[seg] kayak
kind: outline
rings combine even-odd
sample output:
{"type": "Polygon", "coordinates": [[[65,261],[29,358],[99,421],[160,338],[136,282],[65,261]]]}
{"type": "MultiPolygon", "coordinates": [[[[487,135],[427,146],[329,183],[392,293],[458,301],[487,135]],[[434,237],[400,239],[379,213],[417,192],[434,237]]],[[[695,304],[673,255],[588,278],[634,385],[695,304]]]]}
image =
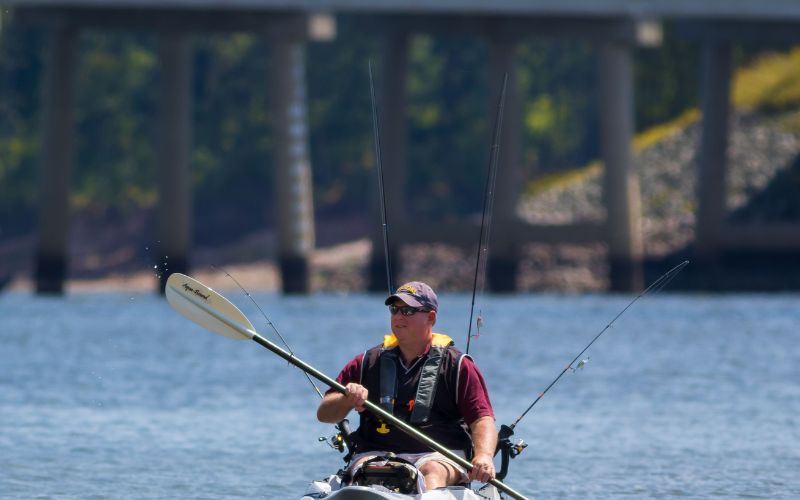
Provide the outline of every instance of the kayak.
{"type": "Polygon", "coordinates": [[[395,492],[379,485],[363,486],[342,486],[340,477],[334,475],[324,480],[312,482],[309,486],[301,500],[314,500],[318,499],[335,500],[498,500],[502,498],[496,488],[492,485],[484,485],[478,491],[462,486],[454,486],[438,489],[420,494],[404,494],[395,492]]]}

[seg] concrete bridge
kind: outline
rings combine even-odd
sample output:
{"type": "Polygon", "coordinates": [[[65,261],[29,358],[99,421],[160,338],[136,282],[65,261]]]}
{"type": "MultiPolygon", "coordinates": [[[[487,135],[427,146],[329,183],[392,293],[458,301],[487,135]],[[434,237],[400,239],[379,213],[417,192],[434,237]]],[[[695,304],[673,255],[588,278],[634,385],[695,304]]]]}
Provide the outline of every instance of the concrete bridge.
{"type": "MultiPolygon", "coordinates": [[[[172,271],[187,271],[190,257],[191,205],[189,153],[192,141],[189,36],[212,31],[252,31],[271,41],[274,64],[287,70],[269,72],[275,128],[276,210],[278,216],[279,260],[284,292],[306,292],[309,288],[309,255],[315,244],[305,93],[304,48],[307,41],[335,36],[335,15],[344,12],[362,17],[384,44],[380,82],[383,159],[387,185],[401,186],[405,183],[407,139],[404,135],[408,40],[417,33],[465,33],[488,40],[491,89],[499,88],[499,76],[507,71],[510,81],[498,187],[488,285],[495,290],[513,290],[518,262],[518,247],[525,242],[607,243],[612,291],[638,290],[642,285],[642,246],[639,181],[632,165],[633,105],[632,49],[639,44],[659,44],[661,21],[678,22],[682,34],[702,46],[702,136],[699,153],[696,257],[712,263],[723,251],[752,249],[800,253],[800,227],[795,225],[733,226],[726,222],[725,189],[732,42],[750,39],[795,40],[800,32],[800,1],[785,0],[471,0],[0,0],[0,5],[13,8],[13,22],[40,23],[49,31],[42,137],[42,184],[36,260],[36,290],[41,293],[61,293],[65,276],[69,224],[68,181],[72,166],[74,125],[73,108],[76,37],[81,29],[148,29],[158,33],[161,76],[158,159],[160,193],[159,210],[161,253],[169,256],[172,271]],[[520,183],[520,96],[515,92],[514,51],[520,40],[532,36],[584,38],[596,46],[601,155],[606,167],[603,188],[607,219],[601,223],[540,227],[522,222],[513,213],[520,183]]],[[[437,241],[469,247],[475,245],[478,228],[472,223],[419,225],[403,219],[403,193],[386,193],[394,242],[437,241]]],[[[379,290],[386,288],[381,236],[376,222],[370,287],[379,290]]]]}

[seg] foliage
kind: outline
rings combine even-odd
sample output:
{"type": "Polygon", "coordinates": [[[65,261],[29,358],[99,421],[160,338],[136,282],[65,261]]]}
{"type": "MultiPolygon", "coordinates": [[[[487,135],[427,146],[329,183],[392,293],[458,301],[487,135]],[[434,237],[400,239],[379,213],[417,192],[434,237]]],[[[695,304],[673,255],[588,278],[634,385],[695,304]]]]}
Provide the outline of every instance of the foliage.
{"type": "Polygon", "coordinates": [[[664,28],[664,43],[656,48],[637,48],[635,62],[636,122],[637,131],[645,130],[681,115],[689,109],[697,106],[699,102],[700,76],[701,63],[700,58],[701,46],[695,42],[690,42],[677,38],[671,25],[666,24],[664,28]]]}
{"type": "Polygon", "coordinates": [[[758,109],[768,111],[784,109],[800,105],[800,48],[795,48],[787,53],[781,53],[769,52],[758,56],[752,64],[738,71],[732,91],[732,99],[736,106],[747,109],[758,109]]]}
{"type": "Polygon", "coordinates": [[[152,90],[158,86],[156,44],[155,37],[145,34],[88,31],[81,34],[78,46],[78,64],[76,70],[76,156],[73,179],[73,200],[76,208],[118,206],[124,209],[133,206],[152,205],[155,200],[155,150],[157,114],[157,95],[152,90]]]}
{"type": "Polygon", "coordinates": [[[532,39],[519,46],[517,72],[523,98],[523,167],[527,176],[535,176],[558,170],[566,166],[585,163],[597,154],[597,124],[595,98],[595,71],[593,53],[590,45],[586,42],[562,39],[548,40],[532,39]]]}
{"type": "Polygon", "coordinates": [[[311,153],[315,190],[315,201],[317,212],[338,212],[351,213],[364,210],[366,201],[364,194],[375,191],[375,166],[368,70],[368,61],[373,60],[375,79],[380,77],[380,46],[375,37],[358,29],[351,18],[343,17],[338,20],[338,37],[331,42],[309,44],[307,51],[308,62],[307,69],[311,153]]]}
{"type": "Polygon", "coordinates": [[[436,38],[426,35],[419,35],[410,40],[410,60],[408,80],[408,102],[409,136],[407,196],[413,209],[422,217],[438,219],[480,210],[482,184],[487,166],[491,139],[487,123],[491,121],[485,66],[485,46],[478,40],[458,37],[436,38]]]}
{"type": "MultiPolygon", "coordinates": [[[[228,33],[193,37],[193,135],[192,164],[194,192],[197,242],[231,238],[269,223],[274,210],[271,119],[268,82],[271,72],[286,69],[272,67],[269,42],[256,34],[228,33]]],[[[72,190],[74,206],[98,211],[108,207],[125,210],[151,206],[157,201],[158,37],[150,32],[85,31],[79,40],[76,94],[76,149],[72,190]]],[[[473,37],[417,35],[410,38],[407,90],[408,175],[405,193],[419,217],[454,218],[479,211],[489,154],[496,88],[490,88],[487,42],[473,37]]],[[[308,116],[316,209],[317,213],[363,214],[376,187],[367,63],[372,58],[380,93],[381,37],[363,30],[352,17],[338,16],[338,37],[332,42],[307,44],[308,116]]],[[[543,178],[540,187],[563,177],[558,173],[571,166],[588,164],[598,156],[594,47],[587,41],[531,38],[520,41],[516,55],[517,90],[521,96],[522,168],[527,178],[543,178]]],[[[0,238],[31,231],[38,193],[39,131],[39,100],[43,71],[43,31],[6,21],[0,41],[0,238]]],[[[634,63],[637,131],[672,120],[696,119],[699,58],[699,45],[678,40],[668,28],[663,47],[636,49],[634,63]]],[[[734,90],[735,102],[748,106],[779,107],[800,101],[799,53],[756,59],[756,52],[739,51],[737,62],[757,61],[753,74],[740,73],[734,90]]],[[[655,141],[669,126],[640,137],[639,142],[655,141]]]]}
{"type": "Polygon", "coordinates": [[[4,26],[0,36],[0,238],[28,231],[35,222],[34,204],[38,193],[37,174],[38,144],[38,122],[39,86],[42,64],[40,53],[43,42],[43,36],[36,31],[12,25],[4,26]]]}
{"type": "MultiPolygon", "coordinates": [[[[272,143],[268,78],[271,69],[269,47],[264,39],[252,34],[236,33],[195,38],[193,102],[194,118],[192,166],[194,184],[195,218],[203,223],[195,225],[195,241],[201,243],[217,240],[226,240],[263,225],[271,209],[271,161],[272,143]],[[210,231],[201,226],[215,229],[210,231]]],[[[286,71],[282,67],[275,71],[286,71]]]]}

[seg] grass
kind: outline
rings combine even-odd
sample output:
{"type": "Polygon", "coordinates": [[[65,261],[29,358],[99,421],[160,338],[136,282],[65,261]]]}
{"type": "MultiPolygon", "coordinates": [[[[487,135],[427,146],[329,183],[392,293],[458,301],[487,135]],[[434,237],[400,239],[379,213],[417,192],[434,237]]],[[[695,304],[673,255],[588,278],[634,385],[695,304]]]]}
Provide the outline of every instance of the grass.
{"type": "MultiPolygon", "coordinates": [[[[800,134],[800,111],[791,109],[800,107],[800,46],[786,53],[767,53],[754,60],[752,64],[736,70],[732,83],[731,96],[733,107],[739,111],[786,112],[779,122],[784,128],[800,134]]],[[[697,108],[691,108],[673,120],[650,128],[635,135],[632,145],[634,153],[638,153],[683,130],[700,120],[701,114],[697,108]]],[[[551,189],[581,182],[603,170],[603,161],[595,160],[585,166],[543,176],[528,183],[525,190],[526,195],[535,195],[551,189]]]]}
{"type": "Polygon", "coordinates": [[[743,110],[757,110],[772,111],[783,110],[800,105],[800,48],[794,48],[790,52],[782,54],[771,53],[761,56],[750,65],[737,71],[733,84],[732,98],[735,108],[743,110]]]}

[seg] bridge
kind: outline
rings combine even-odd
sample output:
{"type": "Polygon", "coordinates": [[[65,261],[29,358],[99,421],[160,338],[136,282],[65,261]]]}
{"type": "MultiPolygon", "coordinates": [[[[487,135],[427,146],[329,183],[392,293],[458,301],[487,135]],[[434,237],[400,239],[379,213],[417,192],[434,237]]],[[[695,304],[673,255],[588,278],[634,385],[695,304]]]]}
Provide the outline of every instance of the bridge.
{"type": "MultiPolygon", "coordinates": [[[[681,35],[703,47],[702,79],[702,133],[699,154],[695,258],[713,264],[724,252],[749,250],[800,253],[800,225],[734,225],[726,220],[725,189],[732,58],[731,44],[744,40],[796,40],[800,31],[800,2],[789,0],[499,0],[73,0],[0,0],[13,14],[11,22],[36,23],[49,32],[42,129],[42,182],[35,272],[36,290],[41,293],[62,293],[66,274],[69,225],[68,181],[73,162],[76,37],[82,29],[151,30],[159,35],[160,96],[158,161],[160,198],[158,210],[160,251],[170,259],[173,272],[188,270],[191,245],[190,147],[192,141],[189,40],[192,34],[219,31],[251,31],[269,39],[275,66],[288,69],[269,73],[276,149],[273,161],[276,171],[275,210],[278,216],[279,260],[284,292],[303,293],[310,289],[309,257],[315,243],[306,107],[304,60],[306,43],[335,36],[337,14],[346,13],[363,20],[361,26],[383,40],[382,71],[380,78],[383,159],[387,185],[405,186],[407,139],[404,134],[409,39],[417,33],[465,33],[488,41],[491,88],[498,89],[500,75],[507,73],[510,79],[497,190],[489,282],[493,290],[513,290],[519,260],[518,249],[523,242],[607,244],[612,291],[640,290],[643,281],[639,181],[632,164],[633,106],[632,50],[638,45],[658,44],[662,22],[675,23],[681,35]],[[601,157],[605,165],[603,183],[606,217],[604,222],[556,226],[534,225],[520,221],[514,212],[520,184],[520,97],[515,90],[515,47],[528,36],[581,38],[596,46],[601,157]]],[[[413,225],[403,217],[404,193],[387,193],[388,217],[393,223],[393,242],[438,241],[468,248],[476,243],[477,228],[473,223],[413,225]]],[[[385,289],[382,252],[374,252],[370,272],[372,289],[385,289]]],[[[376,222],[372,248],[381,249],[383,242],[376,222]]],[[[398,257],[397,242],[389,251],[398,257]]]]}

